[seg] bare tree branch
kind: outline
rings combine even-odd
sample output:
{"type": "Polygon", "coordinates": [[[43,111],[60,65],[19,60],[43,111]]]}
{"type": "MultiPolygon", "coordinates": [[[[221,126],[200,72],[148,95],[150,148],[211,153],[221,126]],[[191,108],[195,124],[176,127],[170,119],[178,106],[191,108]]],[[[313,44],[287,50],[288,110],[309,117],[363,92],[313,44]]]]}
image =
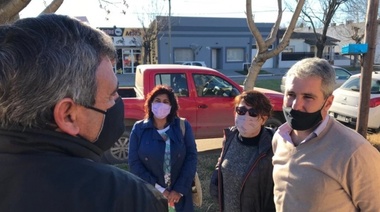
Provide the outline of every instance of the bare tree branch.
{"type": "Polygon", "coordinates": [[[252,7],[251,0],[247,0],[246,2],[247,20],[248,26],[250,30],[251,34],[252,33],[256,40],[257,46],[263,48],[265,47],[265,43],[264,40],[261,35],[255,23],[254,22],[253,18],[252,7]]]}
{"type": "Polygon", "coordinates": [[[64,0],[54,0],[39,14],[44,14],[55,13],[62,4],[64,0]]]}
{"type": "Polygon", "coordinates": [[[305,0],[299,0],[296,8],[294,12],[293,13],[292,18],[287,29],[286,30],[282,38],[280,43],[277,48],[273,50],[274,54],[277,55],[283,50],[285,49],[289,42],[291,35],[292,34],[294,30],[299,16],[301,12],[303,6],[305,2],[305,0]]]}
{"type": "Polygon", "coordinates": [[[275,48],[271,50],[268,50],[269,46],[273,44],[275,40],[282,17],[282,0],[277,0],[278,6],[278,15],[275,23],[266,41],[262,37],[253,20],[252,7],[251,0],[246,0],[247,21],[249,29],[255,38],[257,46],[257,52],[252,61],[251,60],[251,65],[248,71],[247,76],[244,82],[244,90],[249,90],[253,89],[259,72],[266,60],[279,54],[288,44],[291,35],[294,30],[298,18],[301,12],[302,7],[304,4],[305,0],[299,0],[298,2],[296,11],[294,12],[290,23],[279,45],[275,48]]]}
{"type": "Polygon", "coordinates": [[[283,11],[282,6],[282,2],[279,0],[277,1],[278,5],[278,15],[275,24],[272,28],[270,35],[269,35],[267,40],[265,42],[266,46],[269,46],[273,44],[276,40],[278,31],[282,18],[283,11]]]}

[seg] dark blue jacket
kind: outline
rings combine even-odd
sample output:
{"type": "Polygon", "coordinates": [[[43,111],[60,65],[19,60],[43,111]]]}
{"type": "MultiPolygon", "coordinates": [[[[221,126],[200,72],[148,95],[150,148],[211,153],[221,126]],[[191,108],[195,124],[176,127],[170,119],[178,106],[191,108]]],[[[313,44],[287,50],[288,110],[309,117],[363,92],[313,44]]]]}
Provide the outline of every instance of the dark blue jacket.
{"type": "MultiPolygon", "coordinates": [[[[194,211],[193,207],[191,186],[195,175],[197,163],[197,151],[195,141],[190,124],[185,120],[185,133],[183,136],[180,127],[179,118],[175,118],[171,124],[170,122],[170,129],[166,133],[169,137],[171,141],[171,185],[169,189],[183,194],[183,196],[177,204],[175,205],[176,211],[194,211]]],[[[164,158],[165,142],[159,134],[153,124],[153,120],[142,120],[134,124],[130,137],[129,156],[129,163],[131,172],[153,185],[158,184],[165,188],[163,164],[164,158]]]]}

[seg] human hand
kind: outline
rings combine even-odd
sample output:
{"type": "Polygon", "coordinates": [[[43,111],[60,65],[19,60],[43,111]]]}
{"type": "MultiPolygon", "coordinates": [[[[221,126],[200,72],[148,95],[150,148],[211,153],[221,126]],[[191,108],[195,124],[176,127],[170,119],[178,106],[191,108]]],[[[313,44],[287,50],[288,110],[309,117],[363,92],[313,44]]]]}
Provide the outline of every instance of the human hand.
{"type": "Polygon", "coordinates": [[[164,192],[162,193],[164,197],[168,199],[170,192],[168,190],[164,190],[164,192]]]}
{"type": "Polygon", "coordinates": [[[169,195],[167,199],[168,199],[168,202],[172,202],[177,203],[179,202],[181,197],[182,197],[181,194],[173,190],[171,191],[170,191],[169,195]]]}

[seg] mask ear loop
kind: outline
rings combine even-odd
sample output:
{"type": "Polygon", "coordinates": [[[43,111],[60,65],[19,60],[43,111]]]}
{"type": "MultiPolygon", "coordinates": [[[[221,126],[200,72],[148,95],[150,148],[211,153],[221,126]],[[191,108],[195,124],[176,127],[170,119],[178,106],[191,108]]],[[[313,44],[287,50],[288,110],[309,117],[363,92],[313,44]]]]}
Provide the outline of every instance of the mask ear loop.
{"type": "Polygon", "coordinates": [[[95,107],[90,106],[86,106],[86,108],[88,108],[100,113],[101,113],[105,115],[107,112],[108,111],[104,111],[95,107]]]}
{"type": "MultiPolygon", "coordinates": [[[[93,141],[89,141],[91,142],[95,142],[99,139],[100,133],[101,133],[104,126],[105,116],[106,118],[107,111],[104,111],[95,107],[89,106],[84,106],[87,108],[93,110],[102,114],[103,114],[103,120],[99,131],[97,135],[95,140],[93,141]]],[[[83,139],[88,140],[79,134],[77,134],[77,136],[83,139]]]]}

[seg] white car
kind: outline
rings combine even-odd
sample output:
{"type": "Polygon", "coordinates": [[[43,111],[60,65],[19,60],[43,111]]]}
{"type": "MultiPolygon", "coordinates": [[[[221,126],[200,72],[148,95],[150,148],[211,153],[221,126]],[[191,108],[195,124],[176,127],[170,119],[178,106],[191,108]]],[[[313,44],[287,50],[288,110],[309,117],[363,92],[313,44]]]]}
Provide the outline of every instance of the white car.
{"type": "MultiPolygon", "coordinates": [[[[343,84],[347,79],[349,79],[352,74],[347,70],[341,67],[335,66],[332,67],[334,68],[336,75],[336,87],[334,88],[337,88],[343,84]]],[[[280,87],[282,93],[284,93],[285,83],[286,77],[286,73],[282,78],[281,84],[280,87]]]]}
{"type": "MultiPolygon", "coordinates": [[[[360,93],[360,74],[355,74],[350,77],[344,84],[333,92],[334,100],[332,105],[329,111],[329,114],[339,121],[351,125],[356,125],[357,118],[358,114],[359,101],[360,93]]],[[[369,106],[368,123],[368,127],[370,130],[379,131],[380,125],[380,72],[372,72],[371,89],[370,99],[369,106]]]]}
{"type": "Polygon", "coordinates": [[[196,66],[207,67],[204,61],[185,61],[181,63],[183,64],[181,65],[187,65],[196,66]]]}

